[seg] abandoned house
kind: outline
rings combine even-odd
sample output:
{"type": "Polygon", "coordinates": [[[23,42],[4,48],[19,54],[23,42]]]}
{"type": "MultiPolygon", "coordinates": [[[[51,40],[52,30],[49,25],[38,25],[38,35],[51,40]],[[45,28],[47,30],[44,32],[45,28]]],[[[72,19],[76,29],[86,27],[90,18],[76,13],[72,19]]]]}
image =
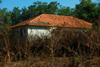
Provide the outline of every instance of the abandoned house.
{"type": "Polygon", "coordinates": [[[67,30],[72,30],[73,29],[77,31],[78,29],[79,31],[81,27],[83,30],[87,30],[85,29],[90,28],[92,27],[92,23],[87,22],[83,20],[70,16],[55,15],[49,14],[42,14],[34,18],[32,18],[17,24],[10,27],[12,29],[14,29],[18,36],[18,37],[22,37],[25,36],[30,37],[30,36],[34,37],[38,36],[42,38],[45,36],[51,37],[51,32],[54,30],[61,28],[63,28],[67,30]]]}

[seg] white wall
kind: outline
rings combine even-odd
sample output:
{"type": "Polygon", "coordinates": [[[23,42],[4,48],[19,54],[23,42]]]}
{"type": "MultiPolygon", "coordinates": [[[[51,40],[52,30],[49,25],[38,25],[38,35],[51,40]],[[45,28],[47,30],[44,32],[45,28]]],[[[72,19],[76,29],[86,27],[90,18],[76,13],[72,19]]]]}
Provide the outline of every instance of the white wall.
{"type": "Polygon", "coordinates": [[[38,37],[42,38],[46,36],[49,37],[51,37],[51,32],[53,29],[53,27],[47,27],[49,28],[45,27],[39,26],[41,27],[34,26],[30,26],[32,27],[28,27],[28,37],[33,37],[33,38],[38,36],[38,37]]]}
{"type": "Polygon", "coordinates": [[[29,38],[34,39],[34,37],[37,38],[37,36],[41,38],[44,38],[45,36],[49,38],[50,36],[51,38],[51,32],[53,29],[57,29],[54,27],[49,27],[37,26],[39,27],[35,26],[21,26],[23,27],[18,27],[14,29],[16,32],[17,37],[20,38],[21,36],[21,31],[19,30],[22,30],[22,34],[23,36],[27,35],[28,39],[31,39],[29,38]],[[24,31],[24,30],[26,30],[26,35],[24,31]]]}
{"type": "MultiPolygon", "coordinates": [[[[27,35],[28,37],[29,40],[30,38],[33,39],[35,38],[33,37],[37,38],[37,36],[41,38],[44,38],[45,36],[49,38],[50,36],[51,38],[51,33],[53,30],[54,29],[59,29],[56,27],[47,27],[37,26],[39,27],[35,26],[24,26],[20,27],[14,29],[17,31],[18,31],[19,35],[19,37],[21,37],[21,33],[20,28],[22,30],[22,34],[23,36],[27,35]],[[25,33],[24,29],[25,31],[26,29],[26,35],[25,33]]],[[[74,31],[83,31],[87,29],[79,29],[75,28],[77,29],[69,28],[65,28],[65,30],[74,31]]],[[[52,34],[54,34],[53,32],[52,34]]]]}

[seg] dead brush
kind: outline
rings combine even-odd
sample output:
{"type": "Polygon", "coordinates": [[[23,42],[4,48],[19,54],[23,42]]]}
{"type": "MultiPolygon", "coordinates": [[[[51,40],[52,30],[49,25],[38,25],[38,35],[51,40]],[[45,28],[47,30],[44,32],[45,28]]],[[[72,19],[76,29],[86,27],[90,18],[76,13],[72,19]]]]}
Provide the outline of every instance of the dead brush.
{"type": "Polygon", "coordinates": [[[1,30],[0,35],[1,35],[3,40],[1,42],[2,47],[0,47],[4,49],[2,49],[5,53],[4,58],[5,56],[5,61],[11,62],[10,53],[10,45],[9,36],[8,31],[9,33],[9,29],[10,28],[7,27],[3,28],[3,30],[1,30]],[[3,43],[3,44],[2,45],[2,43],[3,43]]]}
{"type": "MultiPolygon", "coordinates": [[[[95,57],[99,57],[100,55],[100,50],[99,46],[100,38],[99,34],[100,32],[93,30],[92,30],[88,32],[72,31],[59,30],[55,30],[53,33],[54,35],[50,38],[49,39],[45,37],[44,39],[38,38],[38,40],[30,41],[26,38],[28,37],[23,38],[23,39],[21,42],[20,39],[16,39],[16,37],[12,37],[7,34],[4,34],[7,32],[2,32],[2,35],[0,37],[0,44],[2,44],[0,48],[2,49],[1,55],[3,60],[6,61],[6,60],[10,60],[10,62],[16,62],[21,61],[26,62],[25,60],[29,60],[28,61],[25,66],[30,67],[30,66],[34,66],[35,67],[40,65],[41,67],[41,65],[45,67],[55,66],[56,67],[77,67],[85,63],[85,62],[92,61],[95,57]],[[38,58],[38,60],[36,59],[34,58],[38,58]],[[7,55],[8,57],[8,58],[6,57],[7,55]],[[12,38],[9,38],[10,37],[12,38]]],[[[12,33],[11,31],[8,33],[12,33]]],[[[99,62],[97,62],[98,64],[99,66],[99,62]]],[[[17,65],[16,67],[18,67],[17,65]]]]}

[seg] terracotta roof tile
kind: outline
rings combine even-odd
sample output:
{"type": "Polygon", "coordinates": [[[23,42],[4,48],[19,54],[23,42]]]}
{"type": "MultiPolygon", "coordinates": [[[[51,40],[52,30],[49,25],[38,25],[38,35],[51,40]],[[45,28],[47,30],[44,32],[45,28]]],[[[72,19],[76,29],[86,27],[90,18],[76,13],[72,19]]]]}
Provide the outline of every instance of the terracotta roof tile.
{"type": "Polygon", "coordinates": [[[92,23],[87,22],[83,20],[70,16],[64,16],[58,15],[46,14],[42,14],[38,16],[30,19],[17,24],[10,27],[11,28],[19,27],[20,26],[27,25],[40,26],[54,26],[67,27],[71,27],[84,28],[88,28],[92,27],[92,23]]]}

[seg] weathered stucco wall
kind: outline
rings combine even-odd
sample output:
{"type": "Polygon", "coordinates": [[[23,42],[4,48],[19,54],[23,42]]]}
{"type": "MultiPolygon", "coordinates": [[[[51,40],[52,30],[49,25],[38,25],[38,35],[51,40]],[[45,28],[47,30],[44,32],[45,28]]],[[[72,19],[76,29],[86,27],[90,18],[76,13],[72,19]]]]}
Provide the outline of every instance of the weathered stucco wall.
{"type": "Polygon", "coordinates": [[[47,37],[51,37],[51,32],[54,28],[55,30],[55,27],[45,27],[39,26],[41,27],[37,26],[24,26],[20,27],[14,28],[15,32],[19,39],[21,37],[27,36],[29,40],[30,38],[33,39],[35,38],[33,37],[38,38],[36,37],[44,38],[46,36],[47,37]]]}
{"type": "MultiPolygon", "coordinates": [[[[21,26],[23,27],[19,27],[15,28],[16,33],[18,36],[18,38],[26,36],[29,38],[27,39],[35,39],[33,38],[37,39],[39,37],[40,38],[44,38],[45,36],[49,38],[50,37],[53,35],[54,36],[55,36],[55,32],[51,33],[53,30],[58,30],[62,31],[60,30],[71,31],[85,31],[86,29],[70,28],[64,28],[54,27],[50,27],[36,26],[21,26]]],[[[67,35],[67,32],[66,33],[67,35]]],[[[73,35],[74,35],[74,34],[73,33],[73,35]]]]}
{"type": "Polygon", "coordinates": [[[32,27],[27,27],[28,29],[28,38],[35,38],[33,37],[38,38],[36,37],[44,38],[46,36],[47,37],[51,37],[51,31],[56,28],[52,27],[45,27],[39,26],[41,27],[34,26],[30,26],[32,27]]]}

